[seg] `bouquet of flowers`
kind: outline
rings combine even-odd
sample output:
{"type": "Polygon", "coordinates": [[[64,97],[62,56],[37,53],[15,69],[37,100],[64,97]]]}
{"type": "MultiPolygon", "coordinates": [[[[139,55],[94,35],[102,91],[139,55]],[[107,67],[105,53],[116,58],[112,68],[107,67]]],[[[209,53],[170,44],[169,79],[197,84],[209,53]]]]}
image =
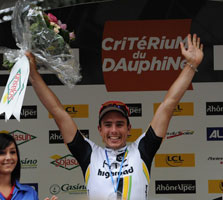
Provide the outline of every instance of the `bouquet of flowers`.
{"type": "Polygon", "coordinates": [[[10,75],[0,103],[0,114],[5,112],[5,119],[8,120],[11,116],[13,114],[17,120],[20,120],[21,109],[26,88],[29,75],[29,62],[25,55],[25,51],[29,50],[35,55],[38,67],[43,67],[54,72],[63,83],[69,87],[73,87],[81,78],[79,65],[69,45],[69,42],[74,39],[74,32],[69,32],[66,28],[66,24],[64,24],[53,15],[49,13],[47,14],[39,7],[33,4],[34,0],[18,0],[14,8],[11,25],[12,30],[16,43],[19,48],[16,50],[4,48],[0,48],[0,53],[3,53],[4,66],[10,69],[10,75]]]}
{"type": "Polygon", "coordinates": [[[3,49],[3,58],[3,65],[9,69],[13,67],[16,61],[23,55],[24,55],[24,51],[28,50],[32,52],[36,57],[37,63],[39,67],[43,67],[50,70],[54,72],[63,83],[69,87],[73,87],[81,78],[79,64],[77,60],[73,54],[72,50],[69,45],[71,41],[75,39],[74,32],[69,32],[67,29],[67,25],[58,20],[54,15],[50,13],[46,14],[41,7],[34,5],[32,0],[19,0],[16,4],[13,13],[11,26],[12,30],[16,43],[20,50],[3,49]]]}

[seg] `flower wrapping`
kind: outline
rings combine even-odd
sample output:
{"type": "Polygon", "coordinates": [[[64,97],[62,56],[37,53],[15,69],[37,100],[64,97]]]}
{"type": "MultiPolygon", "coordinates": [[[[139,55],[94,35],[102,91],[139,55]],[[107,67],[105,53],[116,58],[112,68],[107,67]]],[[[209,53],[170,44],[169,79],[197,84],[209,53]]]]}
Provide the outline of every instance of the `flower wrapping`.
{"type": "Polygon", "coordinates": [[[37,63],[39,68],[44,68],[49,70],[56,74],[61,81],[61,82],[71,88],[76,85],[77,82],[81,80],[80,70],[80,66],[78,61],[72,51],[69,45],[70,41],[74,39],[74,33],[67,30],[67,26],[57,19],[54,15],[50,13],[46,14],[41,7],[34,5],[32,0],[19,0],[16,4],[13,13],[11,26],[12,32],[19,50],[2,49],[4,61],[3,65],[9,68],[13,67],[14,63],[21,57],[24,55],[24,51],[28,50],[32,52],[36,57],[37,63]]]}
{"type": "Polygon", "coordinates": [[[5,113],[5,120],[10,119],[11,115],[14,115],[17,120],[20,121],[20,114],[29,75],[29,62],[25,55],[25,51],[30,51],[35,55],[38,68],[44,67],[44,68],[49,70],[56,74],[61,81],[70,88],[74,87],[81,78],[79,64],[70,47],[69,42],[74,39],[74,33],[66,30],[68,27],[59,20],[52,14],[46,14],[41,7],[34,5],[32,0],[19,0],[16,4],[14,8],[11,25],[13,35],[19,49],[0,48],[0,53],[3,53],[3,66],[7,67],[11,71],[0,104],[0,114],[5,113]]]}

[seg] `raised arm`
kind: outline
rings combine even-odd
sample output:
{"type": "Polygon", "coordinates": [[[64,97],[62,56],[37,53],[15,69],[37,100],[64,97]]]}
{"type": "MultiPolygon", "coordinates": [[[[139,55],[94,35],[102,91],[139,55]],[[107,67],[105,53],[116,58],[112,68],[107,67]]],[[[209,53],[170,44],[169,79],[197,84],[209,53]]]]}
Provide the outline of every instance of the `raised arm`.
{"type": "Polygon", "coordinates": [[[182,97],[189,86],[193,78],[195,73],[198,66],[201,62],[203,58],[203,46],[200,42],[200,38],[197,38],[196,34],[193,35],[192,39],[190,34],[189,34],[187,40],[188,38],[188,47],[186,50],[182,42],[180,44],[182,56],[183,55],[187,61],[187,63],[182,71],[178,77],[174,82],[168,91],[163,101],[160,105],[155,114],[151,122],[151,126],[152,126],[157,136],[162,137],[164,138],[166,134],[170,120],[172,116],[174,110],[177,105],[182,97]]]}
{"type": "Polygon", "coordinates": [[[26,52],[26,56],[28,57],[30,64],[30,74],[29,79],[38,97],[47,110],[51,113],[63,137],[65,143],[68,143],[72,141],[75,135],[77,130],[77,126],[73,120],[67,112],[65,111],[63,106],[59,100],[49,87],[46,84],[38,72],[36,68],[36,64],[35,57],[30,52],[26,52]]]}

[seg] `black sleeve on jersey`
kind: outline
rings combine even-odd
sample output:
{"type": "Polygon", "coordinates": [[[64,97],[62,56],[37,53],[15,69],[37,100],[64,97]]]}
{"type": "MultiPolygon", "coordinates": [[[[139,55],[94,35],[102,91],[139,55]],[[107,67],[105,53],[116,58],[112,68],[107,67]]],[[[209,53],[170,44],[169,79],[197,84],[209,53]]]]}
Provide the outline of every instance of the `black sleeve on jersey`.
{"type": "Polygon", "coordinates": [[[72,142],[71,142],[67,144],[69,149],[72,154],[77,160],[79,164],[80,165],[84,176],[88,166],[89,166],[90,162],[90,158],[92,151],[92,149],[90,145],[84,138],[80,132],[81,131],[77,130],[76,134],[72,142]]]}
{"type": "Polygon", "coordinates": [[[162,138],[157,136],[154,131],[152,127],[150,126],[145,135],[140,141],[138,146],[142,160],[144,161],[150,173],[150,171],[153,159],[155,155],[161,144],[162,140],[162,138]]]}

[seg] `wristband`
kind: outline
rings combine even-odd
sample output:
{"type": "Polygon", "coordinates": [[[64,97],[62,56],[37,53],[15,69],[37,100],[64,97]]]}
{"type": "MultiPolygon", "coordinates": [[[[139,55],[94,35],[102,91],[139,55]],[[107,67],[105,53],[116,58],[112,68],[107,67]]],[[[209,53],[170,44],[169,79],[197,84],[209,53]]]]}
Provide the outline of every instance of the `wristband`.
{"type": "Polygon", "coordinates": [[[186,64],[187,64],[196,72],[198,72],[197,68],[195,67],[191,64],[187,62],[186,64]]]}

